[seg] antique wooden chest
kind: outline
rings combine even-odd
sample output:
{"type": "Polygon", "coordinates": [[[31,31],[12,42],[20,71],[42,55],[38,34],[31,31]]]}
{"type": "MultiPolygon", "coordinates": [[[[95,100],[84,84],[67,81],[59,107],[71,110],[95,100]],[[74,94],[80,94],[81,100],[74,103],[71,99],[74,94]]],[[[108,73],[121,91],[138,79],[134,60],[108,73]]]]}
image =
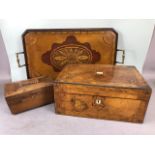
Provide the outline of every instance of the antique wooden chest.
{"type": "Polygon", "coordinates": [[[5,97],[9,107],[12,113],[15,114],[38,107],[48,104],[52,102],[53,94],[53,89],[51,80],[47,78],[41,77],[37,78],[35,78],[18,82],[10,83],[5,85],[5,97]]]}
{"type": "Polygon", "coordinates": [[[151,89],[140,74],[135,67],[131,66],[123,66],[117,65],[119,66],[106,65],[94,64],[96,65],[88,64],[81,64],[77,65],[67,65],[64,69],[59,75],[56,80],[54,85],[54,89],[55,107],[56,113],[68,115],[77,116],[97,118],[115,120],[134,122],[138,122],[139,123],[143,122],[145,114],[151,93],[151,89]]]}

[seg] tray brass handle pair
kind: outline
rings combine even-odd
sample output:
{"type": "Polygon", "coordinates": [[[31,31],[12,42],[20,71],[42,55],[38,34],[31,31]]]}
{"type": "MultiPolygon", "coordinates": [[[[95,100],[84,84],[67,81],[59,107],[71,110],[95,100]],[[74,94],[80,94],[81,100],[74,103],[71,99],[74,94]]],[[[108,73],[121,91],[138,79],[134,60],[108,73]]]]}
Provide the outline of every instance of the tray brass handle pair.
{"type": "Polygon", "coordinates": [[[17,63],[19,68],[26,66],[26,64],[21,64],[20,61],[19,55],[24,54],[24,52],[18,52],[20,53],[16,53],[16,57],[17,63]]]}
{"type": "MultiPolygon", "coordinates": [[[[16,53],[16,57],[17,63],[19,68],[26,66],[26,64],[21,64],[20,61],[19,55],[24,54],[24,52],[18,52],[20,53],[16,53]]],[[[117,52],[120,51],[122,52],[122,62],[120,62],[116,61],[116,63],[120,64],[124,64],[125,58],[125,50],[121,49],[117,49],[117,52]]],[[[99,72],[99,74],[100,74],[100,73],[99,72]]]]}
{"type": "Polygon", "coordinates": [[[120,51],[122,52],[122,62],[120,62],[116,61],[116,63],[120,64],[124,64],[125,58],[125,50],[123,49],[117,49],[117,52],[120,51]]]}

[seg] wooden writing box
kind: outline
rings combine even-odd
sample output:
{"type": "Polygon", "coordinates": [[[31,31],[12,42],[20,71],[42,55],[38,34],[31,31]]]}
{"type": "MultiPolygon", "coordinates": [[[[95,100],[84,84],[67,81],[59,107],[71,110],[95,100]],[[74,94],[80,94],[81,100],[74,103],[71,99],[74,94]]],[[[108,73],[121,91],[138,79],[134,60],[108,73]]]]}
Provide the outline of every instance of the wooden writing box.
{"type": "Polygon", "coordinates": [[[147,107],[151,93],[151,89],[140,74],[135,67],[131,66],[120,66],[102,65],[96,64],[98,65],[86,64],[80,64],[78,65],[70,65],[66,66],[64,70],[60,73],[55,82],[54,87],[55,109],[57,113],[61,114],[77,116],[97,118],[125,121],[142,123],[144,119],[144,117],[147,107]]]}
{"type": "Polygon", "coordinates": [[[5,85],[5,97],[9,107],[12,113],[15,114],[38,107],[48,104],[52,102],[53,94],[53,89],[52,84],[50,79],[40,77],[39,78],[35,78],[18,82],[10,83],[5,85]]]}

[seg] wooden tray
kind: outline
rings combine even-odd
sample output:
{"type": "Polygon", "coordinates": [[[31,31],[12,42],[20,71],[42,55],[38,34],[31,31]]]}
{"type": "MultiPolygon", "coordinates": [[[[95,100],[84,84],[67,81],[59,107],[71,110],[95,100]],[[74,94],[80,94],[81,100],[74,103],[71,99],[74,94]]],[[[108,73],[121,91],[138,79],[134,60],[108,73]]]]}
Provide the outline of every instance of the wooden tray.
{"type": "MultiPolygon", "coordinates": [[[[90,63],[97,64],[115,64],[116,62],[117,40],[118,36],[117,32],[113,29],[109,28],[97,28],[95,29],[44,29],[40,30],[36,29],[26,30],[22,37],[23,37],[24,52],[17,53],[17,61],[19,67],[26,66],[28,79],[29,78],[37,77],[42,75],[50,77],[54,80],[66,64],[86,63],[86,64],[90,63]],[[25,64],[23,65],[20,64],[19,55],[24,53],[25,57],[25,64]]],[[[124,49],[123,52],[122,59],[122,63],[124,63],[124,49]]]]}

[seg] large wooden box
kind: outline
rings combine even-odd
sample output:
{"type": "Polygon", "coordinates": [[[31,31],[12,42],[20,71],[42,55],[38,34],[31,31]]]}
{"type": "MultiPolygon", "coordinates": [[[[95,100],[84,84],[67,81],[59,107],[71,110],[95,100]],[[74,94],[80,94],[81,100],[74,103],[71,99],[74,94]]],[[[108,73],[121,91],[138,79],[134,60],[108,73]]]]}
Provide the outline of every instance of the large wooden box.
{"type": "Polygon", "coordinates": [[[57,113],[62,114],[76,116],[88,117],[105,119],[125,121],[133,122],[137,122],[139,123],[143,122],[145,114],[151,93],[151,89],[140,74],[135,67],[131,66],[120,66],[103,65],[82,64],[78,65],[69,65],[60,73],[55,82],[54,87],[55,109],[57,113]]]}
{"type": "Polygon", "coordinates": [[[27,80],[25,80],[17,82],[9,83],[5,85],[5,97],[9,107],[12,113],[15,114],[22,112],[48,104],[52,102],[53,94],[53,89],[51,80],[47,78],[41,77],[37,78],[35,78],[27,80]]]}

